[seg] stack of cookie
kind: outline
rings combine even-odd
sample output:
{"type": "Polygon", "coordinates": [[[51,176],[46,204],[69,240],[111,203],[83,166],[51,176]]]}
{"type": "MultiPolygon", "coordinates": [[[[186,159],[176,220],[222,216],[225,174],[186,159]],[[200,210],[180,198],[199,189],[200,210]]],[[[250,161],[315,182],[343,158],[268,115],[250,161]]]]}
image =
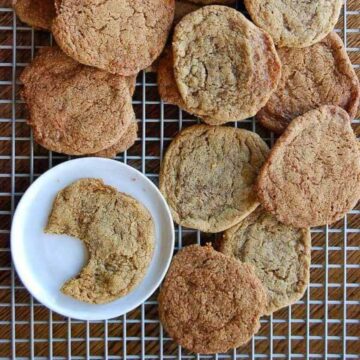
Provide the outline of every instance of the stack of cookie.
{"type": "Polygon", "coordinates": [[[39,29],[51,30],[59,47],[43,49],[23,72],[21,79],[24,86],[22,94],[30,112],[28,124],[32,127],[35,141],[49,150],[72,155],[84,155],[112,157],[133,145],[137,137],[137,124],[132,104],[132,97],[138,72],[152,64],[162,51],[172,25],[175,7],[175,0],[152,0],[145,3],[140,0],[119,0],[99,2],[95,0],[84,2],[69,0],[56,1],[52,0],[42,1],[14,0],[14,8],[22,20],[39,29]]]}
{"type": "Polygon", "coordinates": [[[170,207],[175,221],[180,225],[212,233],[224,232],[215,244],[220,253],[209,247],[189,246],[176,255],[159,295],[159,314],[164,327],[175,340],[190,351],[208,353],[223,352],[246,343],[259,328],[259,318],[292,304],[303,296],[309,281],[311,250],[310,228],[336,222],[355,206],[360,197],[360,153],[358,143],[351,126],[351,121],[356,115],[359,102],[359,82],[340,38],[332,31],[340,12],[341,1],[314,2],[245,0],[245,4],[253,20],[264,32],[228,8],[217,6],[204,7],[185,16],[175,28],[172,46],[166,49],[159,62],[158,81],[160,95],[166,102],[177,105],[209,125],[217,125],[253,115],[266,127],[281,135],[271,151],[255,133],[230,127],[196,125],[181,131],[168,148],[160,172],[160,188],[170,207]]]}

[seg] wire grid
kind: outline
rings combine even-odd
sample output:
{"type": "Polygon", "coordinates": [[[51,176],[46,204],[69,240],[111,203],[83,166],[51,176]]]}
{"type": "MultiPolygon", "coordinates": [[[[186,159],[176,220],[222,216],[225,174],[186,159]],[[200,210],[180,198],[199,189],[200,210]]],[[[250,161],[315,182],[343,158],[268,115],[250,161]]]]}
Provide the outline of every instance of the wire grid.
{"type": "MultiPolygon", "coordinates": [[[[330,226],[312,229],[312,250],[311,283],[303,299],[290,307],[263,318],[261,330],[248,345],[224,354],[209,356],[191,354],[174,343],[164,331],[158,319],[156,294],[134,311],[118,318],[106,321],[80,321],[63,317],[49,310],[37,302],[25,289],[15,273],[11,260],[9,237],[11,218],[21,196],[34,179],[51,167],[70,158],[46,151],[33,142],[31,132],[25,121],[26,109],[19,95],[19,74],[40,47],[53,44],[50,34],[35,31],[19,22],[10,6],[10,0],[0,0],[0,343],[0,359],[161,359],[217,358],[236,359],[360,359],[360,204],[342,220],[330,226]]],[[[159,167],[165,149],[178,130],[198,121],[176,107],[162,103],[156,89],[156,75],[142,72],[138,77],[135,96],[133,101],[139,123],[139,137],[134,147],[117,158],[141,171],[157,184],[159,167]]],[[[345,0],[344,11],[337,27],[356,70],[360,72],[360,4],[358,0],[345,0]]],[[[213,239],[209,236],[193,230],[176,227],[176,249],[192,243],[202,243],[213,239]]],[[[258,132],[271,146],[275,137],[250,119],[234,125],[258,132]]],[[[360,122],[357,118],[354,123],[355,131],[360,122]]]]}

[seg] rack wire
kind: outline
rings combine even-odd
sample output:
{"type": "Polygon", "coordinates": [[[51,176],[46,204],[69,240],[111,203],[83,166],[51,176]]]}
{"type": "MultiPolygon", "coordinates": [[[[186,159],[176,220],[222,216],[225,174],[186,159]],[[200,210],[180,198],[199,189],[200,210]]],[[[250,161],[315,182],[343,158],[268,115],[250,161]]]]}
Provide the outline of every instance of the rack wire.
{"type": "MultiPolygon", "coordinates": [[[[312,229],[312,250],[311,283],[303,299],[290,307],[281,310],[268,317],[263,317],[261,330],[248,345],[224,354],[209,356],[191,354],[174,343],[164,331],[158,319],[156,294],[135,310],[121,317],[106,321],[80,321],[63,317],[47,309],[31,297],[18,278],[12,264],[9,241],[11,219],[19,199],[30,184],[46,170],[59,163],[66,161],[69,157],[47,151],[34,143],[31,132],[25,121],[27,114],[24,104],[19,95],[19,74],[40,47],[52,44],[52,37],[47,33],[35,31],[19,21],[12,10],[10,0],[0,0],[0,359],[226,359],[360,359],[360,204],[342,220],[330,226],[312,229]]],[[[133,101],[140,129],[136,144],[126,153],[117,158],[141,171],[157,184],[159,167],[164,151],[175,134],[183,127],[196,123],[196,119],[176,107],[162,102],[157,92],[155,74],[142,72],[138,77],[136,91],[133,101]]],[[[360,73],[360,2],[356,0],[345,0],[343,13],[336,30],[342,37],[356,72],[360,73]]],[[[192,243],[202,243],[213,239],[208,235],[189,229],[176,227],[176,249],[192,243]]],[[[258,132],[271,146],[274,142],[274,135],[259,126],[252,118],[234,125],[258,132]]],[[[359,136],[359,119],[352,122],[359,136]]],[[[239,0],[238,9],[244,10],[239,0]]]]}

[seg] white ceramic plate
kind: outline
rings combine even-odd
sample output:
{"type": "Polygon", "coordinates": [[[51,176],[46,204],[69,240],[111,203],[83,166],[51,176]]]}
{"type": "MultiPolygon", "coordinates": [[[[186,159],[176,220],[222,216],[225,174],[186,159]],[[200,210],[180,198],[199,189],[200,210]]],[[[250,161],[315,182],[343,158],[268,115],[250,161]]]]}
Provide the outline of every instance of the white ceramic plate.
{"type": "Polygon", "coordinates": [[[55,312],[73,318],[85,320],[100,320],[112,318],[123,314],[135,308],[143,302],[157,289],[166,273],[172,257],[174,245],[174,231],[172,219],[169,209],[161,194],[154,184],[141,173],[129,166],[113,160],[97,158],[81,158],[63,163],[49,170],[40,177],[31,185],[23,196],[16,210],[13,220],[11,232],[11,248],[13,260],[18,274],[26,287],[37,300],[55,312]],[[46,224],[56,193],[76,180],[87,177],[98,178],[104,180],[105,184],[110,185],[140,201],[150,212],[155,223],[156,237],[155,249],[151,263],[144,279],[133,291],[126,296],[107,304],[95,305],[84,303],[62,294],[59,290],[64,282],[78,273],[87,260],[86,250],[82,242],[78,239],[62,235],[46,235],[43,230],[46,224]]]}

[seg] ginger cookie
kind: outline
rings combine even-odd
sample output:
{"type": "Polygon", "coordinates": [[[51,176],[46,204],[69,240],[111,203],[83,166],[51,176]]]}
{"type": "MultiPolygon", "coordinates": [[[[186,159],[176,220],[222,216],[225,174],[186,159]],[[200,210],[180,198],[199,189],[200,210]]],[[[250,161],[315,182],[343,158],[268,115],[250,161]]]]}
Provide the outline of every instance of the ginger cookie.
{"type": "Polygon", "coordinates": [[[134,119],[130,124],[123,134],[118,142],[110,147],[99,152],[90,155],[92,156],[101,157],[112,158],[116,157],[117,154],[122,153],[129,149],[129,148],[133,146],[137,138],[138,126],[136,119],[134,119]]]}
{"type": "Polygon", "coordinates": [[[168,334],[179,344],[190,351],[197,353],[209,354],[227,351],[247,343],[260,327],[260,317],[263,313],[267,301],[265,289],[255,274],[253,267],[248,264],[244,264],[231,257],[226,256],[214,250],[209,245],[202,247],[198,245],[192,245],[186,247],[177,253],[172,262],[159,294],[159,314],[160,320],[168,334]]]}
{"type": "Polygon", "coordinates": [[[237,1],[235,0],[187,0],[190,1],[192,3],[204,5],[210,5],[214,4],[221,5],[231,5],[235,3],[237,1]]]}
{"type": "Polygon", "coordinates": [[[30,116],[28,122],[33,129],[35,141],[47,149],[61,153],[72,155],[91,154],[110,147],[118,141],[134,117],[128,81],[125,77],[110,74],[100,70],[80,64],[67,56],[59,48],[45,48],[24,71],[20,77],[24,85],[22,95],[29,109],[30,116]]]}
{"type": "Polygon", "coordinates": [[[192,113],[200,117],[209,124],[216,125],[232,121],[241,120],[253,116],[264,106],[275,89],[280,77],[281,65],[271,38],[267,33],[257,27],[249,21],[239,12],[229,7],[212,5],[204,7],[185,16],[178,24],[175,29],[173,41],[174,73],[179,92],[187,108],[192,113]]]}
{"type": "Polygon", "coordinates": [[[175,4],[174,25],[175,25],[186,15],[200,8],[202,6],[191,2],[176,0],[175,4]]]}
{"type": "Polygon", "coordinates": [[[261,167],[265,161],[268,154],[268,148],[264,141],[255,133],[246,130],[227,127],[214,127],[206,125],[194,125],[182,131],[171,143],[165,155],[160,172],[160,189],[166,199],[176,223],[188,227],[198,229],[205,232],[216,233],[227,229],[239,222],[258,207],[258,200],[253,187],[261,167]]]}
{"type": "Polygon", "coordinates": [[[160,97],[166,102],[170,104],[176,105],[183,109],[186,107],[184,102],[180,94],[174,77],[173,60],[173,56],[171,48],[165,48],[164,52],[159,60],[157,72],[157,77],[158,89],[160,97]]]}
{"type": "Polygon", "coordinates": [[[226,255],[233,256],[242,262],[252,264],[256,274],[267,290],[268,300],[266,308],[266,314],[270,314],[301,299],[309,283],[311,251],[311,237],[309,229],[297,229],[278,222],[274,216],[266,212],[259,206],[257,209],[241,222],[225,232],[220,242],[220,251],[226,255]]]}
{"type": "Polygon", "coordinates": [[[91,0],[85,2],[73,0],[62,0],[57,10],[57,17],[53,20],[52,31],[57,42],[64,52],[79,62],[88,65],[96,67],[111,73],[115,73],[127,76],[135,74],[151,65],[160,54],[165,45],[174,17],[175,0],[150,0],[146,1],[140,0],[107,0],[103,1],[91,0]]]}
{"type": "Polygon", "coordinates": [[[269,33],[278,47],[308,47],[320,41],[329,33],[333,30],[338,20],[342,6],[344,0],[314,0],[310,1],[298,0],[244,0],[245,6],[255,24],[269,33]]]}
{"type": "Polygon", "coordinates": [[[276,143],[260,173],[257,187],[260,200],[266,209],[275,215],[280,222],[300,228],[319,226],[332,223],[340,219],[355,206],[360,196],[360,152],[358,144],[350,123],[349,115],[342,108],[334,106],[323,106],[315,110],[312,110],[299,117],[294,119],[276,143]]]}
{"type": "Polygon", "coordinates": [[[359,81],[340,38],[336,33],[332,32],[318,43],[306,48],[279,48],[278,52],[282,65],[282,74],[277,90],[273,93],[265,107],[257,114],[257,118],[263,126],[277,133],[282,133],[288,125],[292,119],[322,105],[336,105],[341,107],[349,113],[351,120],[355,117],[358,109],[360,93],[359,81]]]}
{"type": "Polygon", "coordinates": [[[52,22],[55,16],[55,11],[54,0],[13,0],[12,5],[17,15],[21,21],[37,29],[44,30],[50,30],[52,22]]]}
{"type": "Polygon", "coordinates": [[[115,188],[105,185],[100,179],[81,179],[59,192],[54,202],[52,211],[45,232],[53,234],[64,234],[76,237],[84,242],[89,252],[89,258],[88,262],[77,276],[67,281],[61,289],[63,293],[81,301],[96,304],[107,303],[127,294],[137,286],[144,276],[151,261],[154,244],[154,225],[150,214],[146,208],[136,200],[129,196],[119,192],[115,188]]]}

